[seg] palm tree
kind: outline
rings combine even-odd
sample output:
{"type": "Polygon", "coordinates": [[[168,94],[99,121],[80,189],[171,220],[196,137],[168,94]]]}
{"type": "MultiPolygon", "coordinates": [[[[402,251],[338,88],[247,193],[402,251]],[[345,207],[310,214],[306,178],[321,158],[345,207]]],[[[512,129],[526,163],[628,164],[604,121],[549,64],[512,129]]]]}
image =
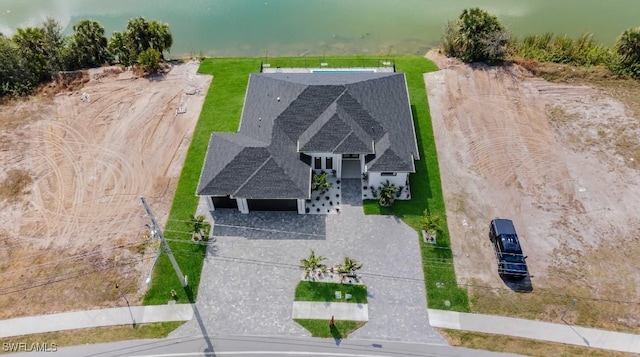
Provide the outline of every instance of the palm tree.
{"type": "Polygon", "coordinates": [[[384,206],[386,207],[390,206],[394,203],[394,199],[396,192],[396,187],[387,180],[380,188],[380,195],[379,202],[380,206],[384,206]]]}
{"type": "Polygon", "coordinates": [[[190,229],[190,234],[191,232],[193,240],[200,240],[204,236],[208,235],[206,231],[206,227],[205,216],[201,215],[196,216],[192,214],[190,217],[190,221],[186,222],[190,229]]]}
{"type": "Polygon", "coordinates": [[[313,271],[317,269],[325,270],[326,265],[321,263],[327,259],[323,256],[316,256],[314,250],[311,250],[311,252],[308,258],[304,258],[300,260],[301,265],[301,269],[302,268],[308,271],[313,271]]]}
{"type": "Polygon", "coordinates": [[[315,191],[319,191],[321,195],[325,193],[332,187],[332,183],[327,181],[327,174],[328,173],[324,172],[320,174],[313,174],[312,190],[315,191]]]}
{"type": "Polygon", "coordinates": [[[432,214],[425,210],[422,217],[421,221],[422,229],[427,232],[434,234],[442,231],[444,225],[444,221],[440,215],[436,214],[432,214]]]}
{"type": "Polygon", "coordinates": [[[359,271],[362,267],[362,263],[358,262],[358,261],[347,256],[345,256],[344,259],[343,263],[338,265],[338,272],[342,274],[354,274],[358,269],[359,271]]]}
{"type": "Polygon", "coordinates": [[[622,64],[626,67],[631,67],[632,70],[634,66],[640,67],[640,27],[625,30],[618,39],[615,47],[617,52],[620,57],[622,64]]]}
{"type": "Polygon", "coordinates": [[[109,53],[107,49],[107,45],[108,41],[104,35],[104,28],[99,22],[88,20],[82,20],[73,26],[74,33],[71,39],[69,53],[70,51],[70,60],[75,68],[87,68],[99,66],[109,61],[109,53]]]}

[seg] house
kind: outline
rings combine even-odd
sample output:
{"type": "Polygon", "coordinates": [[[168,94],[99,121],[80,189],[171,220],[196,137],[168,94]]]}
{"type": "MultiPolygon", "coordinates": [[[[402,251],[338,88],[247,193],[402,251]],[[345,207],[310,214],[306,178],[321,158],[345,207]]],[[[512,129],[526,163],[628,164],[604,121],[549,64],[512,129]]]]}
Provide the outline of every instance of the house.
{"type": "Polygon", "coordinates": [[[414,160],[419,160],[419,154],[404,73],[382,72],[327,72],[321,73],[257,73],[250,76],[238,133],[212,133],[196,194],[205,197],[210,210],[222,208],[236,208],[241,212],[272,210],[305,212],[305,201],[311,198],[312,170],[321,170],[341,178],[362,178],[365,186],[377,187],[388,181],[398,186],[408,186],[408,174],[415,172],[414,160]]]}

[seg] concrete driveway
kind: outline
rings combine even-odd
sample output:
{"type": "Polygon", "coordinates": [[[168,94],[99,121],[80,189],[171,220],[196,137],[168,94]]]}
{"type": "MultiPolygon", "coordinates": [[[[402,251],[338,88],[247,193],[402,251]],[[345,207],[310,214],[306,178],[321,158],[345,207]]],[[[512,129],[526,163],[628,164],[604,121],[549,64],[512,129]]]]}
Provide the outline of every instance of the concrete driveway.
{"type": "Polygon", "coordinates": [[[360,197],[360,180],[343,180],[342,194],[343,200],[341,213],[328,215],[302,215],[280,212],[255,212],[245,215],[227,210],[214,211],[216,242],[206,257],[197,303],[201,324],[193,320],[173,332],[171,336],[201,335],[203,327],[208,334],[243,335],[280,335],[309,336],[308,332],[291,320],[294,289],[303,272],[298,267],[300,259],[307,256],[311,249],[328,258],[327,264],[338,264],[346,254],[364,264],[360,274],[369,291],[369,322],[350,336],[357,338],[446,344],[445,340],[429,325],[426,304],[426,298],[417,233],[393,216],[365,216],[362,212],[360,197]]]}

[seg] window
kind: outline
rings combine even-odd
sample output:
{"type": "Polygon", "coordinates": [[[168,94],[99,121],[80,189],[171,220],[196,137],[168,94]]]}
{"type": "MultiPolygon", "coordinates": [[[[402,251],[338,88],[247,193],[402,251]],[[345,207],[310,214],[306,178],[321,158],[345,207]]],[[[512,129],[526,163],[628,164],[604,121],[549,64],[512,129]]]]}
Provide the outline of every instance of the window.
{"type": "Polygon", "coordinates": [[[343,153],[342,158],[346,158],[348,159],[350,158],[359,159],[360,155],[361,154],[344,154],[343,153]]]}
{"type": "Polygon", "coordinates": [[[315,157],[314,160],[314,168],[317,169],[322,169],[322,158],[320,157],[315,157]]]}
{"type": "Polygon", "coordinates": [[[395,176],[398,174],[395,172],[383,172],[382,171],[381,176],[395,176]]]}
{"type": "Polygon", "coordinates": [[[331,157],[327,157],[325,162],[326,164],[326,169],[328,170],[332,170],[333,168],[333,158],[331,157]]]}

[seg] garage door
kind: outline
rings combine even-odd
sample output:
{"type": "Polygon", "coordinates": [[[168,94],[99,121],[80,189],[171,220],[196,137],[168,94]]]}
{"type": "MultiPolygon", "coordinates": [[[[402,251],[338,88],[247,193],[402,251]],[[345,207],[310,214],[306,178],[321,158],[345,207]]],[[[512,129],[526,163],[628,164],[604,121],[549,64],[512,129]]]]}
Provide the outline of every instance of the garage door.
{"type": "Polygon", "coordinates": [[[229,208],[236,209],[238,208],[236,199],[232,199],[227,196],[225,197],[213,197],[213,202],[215,209],[229,208]]]}
{"type": "Polygon", "coordinates": [[[297,199],[249,199],[247,200],[249,211],[297,211],[297,199]]]}

